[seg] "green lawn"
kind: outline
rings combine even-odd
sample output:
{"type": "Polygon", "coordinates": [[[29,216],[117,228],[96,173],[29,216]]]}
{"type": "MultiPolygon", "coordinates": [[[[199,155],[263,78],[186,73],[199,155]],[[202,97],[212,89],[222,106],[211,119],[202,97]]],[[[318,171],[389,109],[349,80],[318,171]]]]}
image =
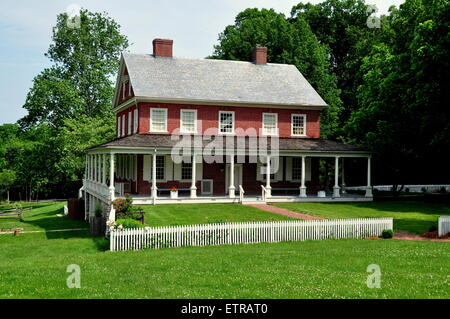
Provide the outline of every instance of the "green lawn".
{"type": "Polygon", "coordinates": [[[381,202],[340,203],[283,203],[274,205],[291,210],[329,219],[352,218],[383,217],[394,217],[394,230],[415,233],[423,233],[428,231],[430,226],[435,225],[436,227],[439,216],[450,215],[450,204],[434,203],[427,203],[416,201],[385,201],[381,202]]]}
{"type": "MultiPolygon", "coordinates": [[[[32,230],[52,230],[59,229],[82,228],[87,228],[87,224],[83,221],[74,221],[70,220],[66,217],[57,217],[56,214],[63,214],[63,208],[66,203],[64,202],[47,202],[43,203],[23,203],[22,207],[33,207],[34,209],[30,211],[24,211],[23,222],[16,218],[6,218],[0,217],[0,228],[22,228],[27,231],[32,230]]],[[[0,210],[5,210],[12,207],[2,206],[0,210]]]]}
{"type": "Polygon", "coordinates": [[[84,232],[78,232],[38,234],[24,234],[18,237],[2,235],[0,239],[0,298],[450,298],[450,291],[447,277],[450,271],[449,243],[390,240],[334,240],[227,246],[179,248],[133,252],[101,252],[101,239],[93,239],[84,232]],[[374,263],[380,265],[382,274],[381,289],[370,289],[366,287],[367,266],[374,263]],[[81,289],[70,289],[66,287],[66,266],[77,263],[81,268],[81,289]]]}
{"type": "Polygon", "coordinates": [[[248,206],[228,204],[185,204],[183,205],[141,205],[145,213],[145,223],[150,226],[156,227],[161,226],[170,226],[196,224],[201,224],[225,222],[269,221],[270,220],[287,220],[292,218],[284,216],[270,213],[248,206]]]}
{"type": "MultiPolygon", "coordinates": [[[[356,239],[292,242],[269,244],[176,248],[156,250],[121,252],[104,251],[108,243],[102,238],[94,238],[84,231],[24,233],[17,237],[10,235],[0,235],[0,298],[450,298],[449,280],[450,268],[449,243],[391,240],[360,240],[356,239]],[[70,289],[66,287],[67,265],[76,264],[81,267],[81,289],[70,289]],[[381,268],[381,289],[370,289],[366,287],[367,267],[371,264],[378,264],[381,268]]],[[[165,225],[172,223],[169,214],[177,215],[176,223],[213,222],[215,218],[232,220],[255,219],[258,214],[270,219],[272,215],[237,205],[184,205],[162,206],[146,206],[147,220],[153,225],[151,217],[165,225]],[[187,216],[192,210],[196,216],[191,218],[187,216]]],[[[87,224],[54,217],[61,209],[63,203],[41,205],[26,216],[23,228],[40,229],[72,228],[87,224]]],[[[16,223],[20,222],[0,220],[0,228],[16,223]]]]}

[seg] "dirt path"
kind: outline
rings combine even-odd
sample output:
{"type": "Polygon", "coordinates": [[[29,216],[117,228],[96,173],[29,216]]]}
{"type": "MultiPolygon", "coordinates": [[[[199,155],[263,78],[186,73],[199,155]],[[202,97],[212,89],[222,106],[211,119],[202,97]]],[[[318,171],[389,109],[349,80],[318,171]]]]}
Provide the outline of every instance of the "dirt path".
{"type": "Polygon", "coordinates": [[[404,232],[396,232],[394,238],[394,239],[405,240],[410,240],[427,241],[446,242],[450,242],[450,239],[448,238],[433,238],[425,237],[420,235],[412,234],[404,232]]]}
{"type": "Polygon", "coordinates": [[[285,209],[277,207],[264,204],[247,204],[245,205],[249,206],[265,211],[273,213],[290,217],[298,219],[307,220],[324,220],[324,218],[317,217],[306,214],[295,212],[285,209]]]}

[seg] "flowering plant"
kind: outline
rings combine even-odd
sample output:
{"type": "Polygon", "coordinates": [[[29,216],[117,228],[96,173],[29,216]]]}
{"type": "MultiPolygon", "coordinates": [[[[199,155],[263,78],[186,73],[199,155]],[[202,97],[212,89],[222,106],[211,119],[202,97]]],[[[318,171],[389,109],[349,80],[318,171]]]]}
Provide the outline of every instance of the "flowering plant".
{"type": "Polygon", "coordinates": [[[176,192],[179,190],[175,187],[173,187],[169,190],[172,192],[176,192]]]}

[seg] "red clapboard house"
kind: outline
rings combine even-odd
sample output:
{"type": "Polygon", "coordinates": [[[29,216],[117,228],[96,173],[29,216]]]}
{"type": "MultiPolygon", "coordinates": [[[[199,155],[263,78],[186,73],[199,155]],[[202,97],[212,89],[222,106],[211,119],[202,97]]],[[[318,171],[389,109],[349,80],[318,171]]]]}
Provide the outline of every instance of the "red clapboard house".
{"type": "Polygon", "coordinates": [[[115,198],[129,193],[138,204],[153,203],[233,202],[320,201],[342,201],[371,200],[370,173],[370,153],[356,147],[320,138],[320,112],[328,106],[294,65],[267,63],[267,48],[255,47],[252,62],[178,58],[172,56],[173,40],[155,39],[153,43],[153,54],[122,54],[113,105],[116,118],[116,139],[91,149],[87,153],[86,174],[82,188],[90,211],[98,201],[108,204],[115,198]],[[345,192],[344,167],[345,159],[367,159],[367,190],[365,196],[351,195],[345,192]],[[335,163],[335,186],[329,193],[319,181],[319,159],[329,159],[335,163]]]}

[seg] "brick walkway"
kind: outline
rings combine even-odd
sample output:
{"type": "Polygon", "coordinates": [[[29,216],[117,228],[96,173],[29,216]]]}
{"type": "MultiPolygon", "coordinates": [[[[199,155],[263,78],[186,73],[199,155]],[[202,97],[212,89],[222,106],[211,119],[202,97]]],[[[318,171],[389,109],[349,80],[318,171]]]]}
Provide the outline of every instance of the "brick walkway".
{"type": "Polygon", "coordinates": [[[246,204],[246,205],[265,211],[273,213],[290,217],[298,219],[307,220],[324,220],[324,218],[317,217],[306,214],[295,212],[285,209],[277,207],[264,204],[246,204]]]}

